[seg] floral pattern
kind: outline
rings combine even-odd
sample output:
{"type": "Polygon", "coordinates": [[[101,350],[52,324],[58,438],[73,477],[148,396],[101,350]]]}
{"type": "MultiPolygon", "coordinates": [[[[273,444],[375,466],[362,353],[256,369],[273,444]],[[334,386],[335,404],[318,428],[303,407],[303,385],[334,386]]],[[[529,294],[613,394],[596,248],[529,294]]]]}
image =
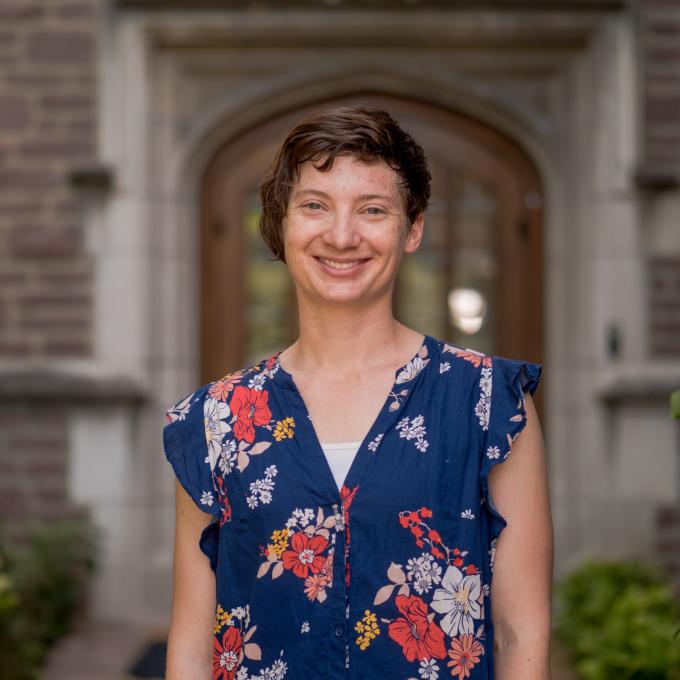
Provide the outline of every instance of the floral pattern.
{"type": "Polygon", "coordinates": [[[469,551],[446,545],[438,531],[432,525],[433,511],[425,505],[419,509],[401,511],[398,516],[399,525],[410,531],[418,548],[428,547],[428,551],[408,560],[405,571],[399,564],[391,563],[387,571],[389,583],[378,590],[373,602],[375,606],[386,604],[396,592],[394,603],[401,616],[388,622],[389,637],[399,644],[408,662],[420,661],[429,664],[420,668],[422,677],[437,677],[437,672],[430,663],[432,659],[444,659],[447,655],[458,664],[450,672],[457,674],[468,672],[479,660],[479,655],[483,653],[484,625],[476,625],[484,617],[484,597],[489,595],[482,585],[480,572],[473,563],[464,564],[469,551]],[[411,586],[421,597],[410,594],[411,586]],[[430,610],[442,616],[438,621],[430,610]]]}
{"type": "MultiPolygon", "coordinates": [[[[287,672],[287,663],[281,658],[276,659],[270,666],[253,675],[249,673],[247,666],[241,664],[246,660],[260,661],[262,657],[262,651],[259,644],[251,641],[257,631],[257,625],[250,625],[250,605],[236,607],[227,613],[218,602],[216,610],[213,637],[212,670],[212,680],[261,680],[265,678],[273,680],[283,680],[287,672]]],[[[284,654],[282,649],[280,657],[284,654]]]]}
{"type": "Polygon", "coordinates": [[[275,530],[272,534],[271,541],[263,551],[264,562],[259,567],[256,577],[261,578],[271,572],[271,579],[278,579],[286,570],[303,582],[304,593],[310,601],[324,602],[327,597],[326,588],[331,588],[333,584],[332,572],[335,534],[343,528],[343,523],[338,524],[337,511],[325,517],[322,507],[315,512],[310,508],[302,509],[296,508],[286,522],[284,528],[275,530]]]}
{"type": "Polygon", "coordinates": [[[491,356],[427,337],[417,354],[398,371],[386,401],[356,454],[357,458],[339,492],[327,467],[318,463],[322,453],[309,415],[291,377],[279,366],[277,353],[250,367],[229,374],[185,396],[166,412],[165,451],[183,485],[202,509],[220,518],[204,530],[200,544],[218,575],[212,663],[212,680],[282,680],[287,677],[312,677],[314,669],[302,665],[321,643],[330,661],[328,679],[385,676],[398,671],[403,680],[492,679],[493,628],[487,614],[501,517],[489,503],[486,476],[492,466],[506,459],[525,421],[523,392],[536,389],[541,366],[491,356]],[[441,416],[442,397],[456,404],[469,415],[463,428],[441,416]],[[469,481],[479,474],[479,489],[469,481]],[[236,541],[223,551],[221,541],[236,541]],[[252,593],[246,602],[236,594],[252,593]]]}
{"type": "Polygon", "coordinates": [[[424,419],[423,415],[419,415],[411,419],[407,416],[400,420],[397,426],[399,436],[408,440],[413,440],[416,447],[419,451],[424,452],[430,443],[425,439],[426,435],[426,430],[424,424],[424,419]]]}

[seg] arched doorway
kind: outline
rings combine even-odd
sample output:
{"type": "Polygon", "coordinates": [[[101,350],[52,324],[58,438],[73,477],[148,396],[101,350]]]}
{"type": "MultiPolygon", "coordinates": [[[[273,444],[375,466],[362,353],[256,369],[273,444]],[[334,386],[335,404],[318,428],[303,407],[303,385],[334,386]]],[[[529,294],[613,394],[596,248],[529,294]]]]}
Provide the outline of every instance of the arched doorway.
{"type": "MultiPolygon", "coordinates": [[[[431,205],[426,216],[425,236],[419,251],[404,258],[395,296],[395,316],[408,325],[445,340],[492,354],[543,361],[543,198],[538,174],[528,156],[510,139],[479,121],[429,104],[386,95],[362,95],[334,100],[338,104],[358,103],[386,107],[419,142],[430,160],[433,179],[431,205]]],[[[259,208],[257,186],[286,132],[318,103],[294,110],[244,131],[217,151],[204,173],[201,190],[201,298],[202,313],[201,380],[208,383],[227,372],[252,363],[291,343],[297,335],[294,291],[284,264],[273,261],[257,232],[259,208]]]]}

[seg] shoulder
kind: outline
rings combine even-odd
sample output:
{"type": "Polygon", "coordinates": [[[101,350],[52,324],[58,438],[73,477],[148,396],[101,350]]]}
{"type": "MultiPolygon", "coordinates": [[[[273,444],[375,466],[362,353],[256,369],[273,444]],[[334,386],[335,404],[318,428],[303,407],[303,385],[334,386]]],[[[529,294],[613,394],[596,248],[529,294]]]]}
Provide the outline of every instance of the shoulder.
{"type": "Polygon", "coordinates": [[[517,410],[523,411],[525,394],[534,394],[540,381],[543,365],[524,359],[486,353],[474,347],[464,346],[443,340],[437,340],[440,352],[439,371],[440,375],[457,398],[468,397],[473,403],[473,413],[483,431],[487,431],[493,418],[498,415],[501,419],[517,417],[517,410]]]}
{"type": "Polygon", "coordinates": [[[464,373],[473,378],[477,378],[482,381],[480,385],[483,391],[491,393],[493,387],[494,377],[499,382],[517,383],[523,391],[528,391],[534,392],[539,382],[542,370],[542,365],[525,359],[489,354],[473,347],[459,345],[443,340],[437,340],[440,351],[440,373],[449,372],[453,369],[459,374],[464,373]]]}
{"type": "Polygon", "coordinates": [[[449,383],[452,388],[459,392],[463,391],[469,394],[479,390],[491,372],[493,357],[478,349],[471,347],[458,345],[444,340],[439,340],[438,343],[440,351],[439,372],[443,379],[449,383]]]}
{"type": "Polygon", "coordinates": [[[191,411],[196,411],[195,404],[202,404],[201,408],[215,407],[215,403],[226,403],[237,389],[262,389],[265,380],[272,377],[277,367],[276,360],[276,352],[251,364],[227,373],[216,379],[195,388],[190,393],[185,393],[168,408],[165,413],[166,423],[170,424],[185,420],[191,411]]]}

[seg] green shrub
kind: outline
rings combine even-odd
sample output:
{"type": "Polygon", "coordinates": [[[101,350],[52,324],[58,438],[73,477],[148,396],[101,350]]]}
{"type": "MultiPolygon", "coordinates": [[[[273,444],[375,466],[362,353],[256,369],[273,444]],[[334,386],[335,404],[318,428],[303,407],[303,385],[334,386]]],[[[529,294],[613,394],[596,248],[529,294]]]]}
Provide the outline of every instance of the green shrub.
{"type": "Polygon", "coordinates": [[[28,547],[13,550],[0,540],[0,660],[0,680],[34,680],[38,678],[40,669],[51,646],[61,636],[70,630],[77,610],[84,608],[88,577],[95,565],[95,557],[98,550],[98,536],[93,527],[84,521],[66,520],[28,529],[28,547]]]}
{"type": "Polygon", "coordinates": [[[635,562],[601,562],[589,561],[573,572],[557,586],[556,592],[561,606],[556,628],[570,651],[578,674],[584,680],[680,680],[680,606],[674,599],[670,588],[659,571],[650,566],[635,562]]]}

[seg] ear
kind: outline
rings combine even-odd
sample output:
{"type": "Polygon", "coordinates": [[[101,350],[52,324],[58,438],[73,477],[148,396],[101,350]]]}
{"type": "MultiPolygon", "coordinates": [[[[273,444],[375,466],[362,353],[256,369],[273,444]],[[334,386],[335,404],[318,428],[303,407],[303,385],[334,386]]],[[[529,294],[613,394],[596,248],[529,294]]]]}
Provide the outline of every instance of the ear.
{"type": "Polygon", "coordinates": [[[425,215],[422,211],[416,218],[412,224],[405,240],[404,248],[404,252],[409,253],[415,252],[419,247],[423,237],[424,225],[424,219],[425,215]]]}

